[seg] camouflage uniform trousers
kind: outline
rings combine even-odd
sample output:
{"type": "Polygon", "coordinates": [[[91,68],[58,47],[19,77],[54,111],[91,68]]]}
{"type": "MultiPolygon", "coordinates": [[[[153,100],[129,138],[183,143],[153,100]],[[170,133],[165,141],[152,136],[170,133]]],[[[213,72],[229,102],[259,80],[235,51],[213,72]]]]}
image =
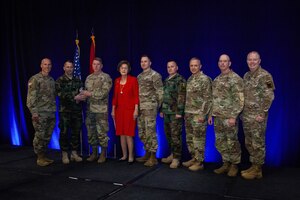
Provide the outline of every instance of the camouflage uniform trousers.
{"type": "Polygon", "coordinates": [[[220,154],[221,154],[223,162],[229,162],[233,164],[239,164],[241,159],[241,151],[240,144],[238,140],[238,119],[236,122],[235,126],[229,126],[228,121],[228,119],[218,117],[214,117],[214,128],[216,139],[216,147],[220,154]]]}
{"type": "Polygon", "coordinates": [[[172,153],[173,153],[174,158],[180,159],[181,158],[182,144],[182,132],[183,118],[176,119],[174,114],[165,114],[164,117],[164,129],[167,139],[168,143],[172,153]]]}
{"type": "Polygon", "coordinates": [[[35,129],[35,135],[33,141],[34,152],[37,154],[40,153],[44,153],[47,151],[48,145],[51,139],[52,134],[55,126],[56,120],[55,113],[50,113],[52,112],[46,113],[39,113],[39,118],[37,122],[36,121],[32,121],[34,129],[35,129]]]}
{"type": "Polygon", "coordinates": [[[59,120],[60,136],[59,141],[61,150],[64,151],[68,151],[70,146],[72,150],[78,150],[78,149],[80,145],[80,133],[82,125],[82,113],[80,112],[60,112],[59,115],[59,120]]]}
{"type": "Polygon", "coordinates": [[[108,146],[108,142],[109,138],[107,134],[109,130],[108,121],[108,114],[106,113],[92,113],[88,112],[87,114],[86,121],[86,125],[88,132],[88,140],[89,144],[93,147],[97,147],[99,145],[102,147],[106,148],[108,146]]]}
{"type": "Polygon", "coordinates": [[[267,123],[267,115],[262,123],[255,120],[256,114],[251,115],[250,113],[248,114],[243,113],[242,117],[241,118],[243,123],[243,127],[245,138],[245,145],[250,155],[250,162],[254,164],[256,164],[263,165],[264,163],[266,150],[265,147],[265,134],[267,123]]]}
{"type": "Polygon", "coordinates": [[[141,140],[144,144],[144,149],[147,151],[152,152],[156,152],[158,147],[157,139],[156,126],[156,119],[157,113],[156,109],[152,110],[140,110],[140,114],[138,118],[138,126],[139,136],[141,140]]]}
{"type": "Polygon", "coordinates": [[[198,120],[200,116],[196,114],[192,114],[186,113],[185,116],[185,120],[186,138],[187,146],[192,158],[194,158],[198,161],[202,162],[204,161],[205,145],[206,137],[206,133],[207,121],[203,122],[205,123],[200,123],[198,120]]]}

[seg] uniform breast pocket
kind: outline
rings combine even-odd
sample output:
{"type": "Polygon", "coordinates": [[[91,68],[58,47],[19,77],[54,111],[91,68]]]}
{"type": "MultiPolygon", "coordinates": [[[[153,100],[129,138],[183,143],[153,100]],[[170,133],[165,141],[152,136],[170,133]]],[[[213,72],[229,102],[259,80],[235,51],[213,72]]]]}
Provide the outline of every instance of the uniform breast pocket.
{"type": "Polygon", "coordinates": [[[245,87],[248,88],[254,88],[258,86],[258,80],[254,79],[250,79],[246,82],[245,87]]]}

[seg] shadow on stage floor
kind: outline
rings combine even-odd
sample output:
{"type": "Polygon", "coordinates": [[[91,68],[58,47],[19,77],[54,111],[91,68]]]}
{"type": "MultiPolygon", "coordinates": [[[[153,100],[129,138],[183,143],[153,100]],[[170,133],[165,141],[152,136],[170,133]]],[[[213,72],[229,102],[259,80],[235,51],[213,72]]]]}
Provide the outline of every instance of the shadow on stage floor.
{"type": "MultiPolygon", "coordinates": [[[[63,165],[61,162],[60,152],[56,151],[50,152],[49,156],[55,160],[55,163],[47,167],[40,167],[36,165],[36,158],[31,147],[0,147],[0,199],[41,199],[45,200],[50,199],[109,199],[134,199],[149,200],[155,199],[169,200],[182,199],[186,200],[191,199],[213,200],[226,199],[243,199],[247,200],[274,199],[282,200],[293,199],[300,199],[300,168],[264,168],[264,178],[260,180],[246,181],[239,176],[234,178],[227,177],[226,175],[215,175],[212,170],[220,165],[214,163],[205,163],[205,170],[197,172],[192,172],[183,167],[176,169],[171,169],[166,165],[160,164],[152,168],[145,167],[140,163],[136,163],[129,165],[125,162],[119,162],[114,159],[110,159],[104,164],[90,163],[86,162],[63,165]]],[[[240,166],[243,170],[246,167],[240,166]]]]}

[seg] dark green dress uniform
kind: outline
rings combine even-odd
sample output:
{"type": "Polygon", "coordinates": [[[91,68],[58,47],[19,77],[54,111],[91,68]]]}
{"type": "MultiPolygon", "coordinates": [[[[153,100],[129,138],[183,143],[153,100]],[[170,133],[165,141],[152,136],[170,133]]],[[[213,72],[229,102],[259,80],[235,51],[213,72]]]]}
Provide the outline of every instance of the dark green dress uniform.
{"type": "Polygon", "coordinates": [[[61,151],[68,151],[70,147],[72,151],[73,150],[78,150],[80,143],[79,144],[80,138],[80,133],[82,125],[82,103],[76,101],[74,98],[79,93],[81,88],[83,87],[83,83],[80,79],[75,77],[71,78],[64,74],[56,80],[55,86],[57,95],[59,98],[59,119],[60,137],[59,139],[61,151]]]}
{"type": "Polygon", "coordinates": [[[182,130],[184,110],[185,105],[186,85],[186,81],[184,77],[177,73],[174,75],[169,77],[164,81],[163,94],[163,99],[161,111],[164,115],[164,128],[168,143],[174,158],[180,159],[181,155],[182,143],[182,130]],[[183,117],[176,120],[176,114],[180,115],[183,117]]]}

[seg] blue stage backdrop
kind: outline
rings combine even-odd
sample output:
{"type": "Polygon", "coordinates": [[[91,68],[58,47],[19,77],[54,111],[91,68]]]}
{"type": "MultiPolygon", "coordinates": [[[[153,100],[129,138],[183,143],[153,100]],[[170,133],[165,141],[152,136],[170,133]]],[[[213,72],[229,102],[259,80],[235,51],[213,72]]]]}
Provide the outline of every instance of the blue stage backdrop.
{"type": "MultiPolygon", "coordinates": [[[[169,59],[175,59],[179,66],[179,72],[187,79],[190,75],[188,64],[190,58],[195,56],[201,59],[203,66],[203,71],[213,79],[220,73],[217,64],[219,56],[224,53],[228,54],[231,58],[233,70],[241,76],[247,71],[246,56],[249,51],[255,50],[261,53],[262,66],[272,74],[275,82],[275,100],[270,110],[266,136],[267,144],[266,164],[274,166],[280,166],[287,165],[291,166],[300,165],[300,124],[298,120],[300,94],[298,68],[299,47],[298,14],[299,6],[292,2],[284,1],[238,1],[234,0],[222,1],[215,0],[207,1],[147,1],[129,0],[120,2],[96,0],[88,1],[58,1],[54,0],[36,1],[31,0],[25,1],[10,0],[1,2],[0,11],[1,29],[0,35],[1,41],[1,122],[0,143],[12,145],[31,145],[34,134],[30,114],[26,106],[27,82],[30,77],[40,71],[40,60],[45,57],[51,58],[53,63],[52,75],[56,80],[63,72],[63,64],[65,60],[74,58],[76,29],[80,42],[81,53],[80,57],[82,80],[86,78],[89,72],[89,58],[90,36],[93,27],[96,40],[96,55],[102,58],[104,62],[104,71],[110,74],[113,79],[119,76],[116,67],[118,62],[123,59],[129,60],[133,67],[132,74],[136,76],[141,72],[140,63],[141,54],[147,54],[151,57],[153,69],[161,73],[164,80],[167,76],[166,64],[169,59]]],[[[220,157],[214,145],[214,132],[212,126],[208,126],[205,161],[210,162],[220,161],[220,157]]],[[[157,153],[158,157],[168,156],[169,151],[163,129],[162,119],[158,117],[157,122],[157,128],[159,147],[157,153]]],[[[114,155],[120,153],[119,139],[114,136],[114,127],[110,118],[110,131],[109,154],[114,155]]],[[[50,145],[51,148],[58,149],[59,130],[56,125],[50,145]]],[[[136,156],[144,153],[140,139],[135,137],[136,156]]],[[[243,137],[243,132],[240,125],[239,137],[243,147],[243,161],[247,161],[247,153],[244,148],[243,137]]],[[[85,126],[83,128],[83,151],[88,152],[85,126]]],[[[185,137],[183,137],[183,150],[184,160],[189,157],[185,143],[185,137]]]]}

